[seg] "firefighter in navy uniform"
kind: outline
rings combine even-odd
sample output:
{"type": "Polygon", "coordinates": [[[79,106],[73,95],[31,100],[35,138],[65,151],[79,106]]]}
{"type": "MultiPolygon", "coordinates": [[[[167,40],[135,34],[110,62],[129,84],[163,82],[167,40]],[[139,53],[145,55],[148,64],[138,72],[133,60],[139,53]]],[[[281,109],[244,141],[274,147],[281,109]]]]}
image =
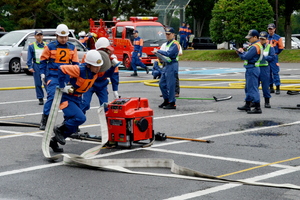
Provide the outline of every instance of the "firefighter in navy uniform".
{"type": "Polygon", "coordinates": [[[261,43],[263,47],[263,58],[260,63],[260,73],[259,80],[261,83],[263,94],[265,101],[265,108],[271,108],[270,101],[271,96],[270,93],[269,87],[270,83],[270,68],[269,63],[273,61],[275,57],[275,52],[273,46],[272,48],[270,44],[267,44],[267,37],[268,33],[264,31],[262,32],[260,32],[259,38],[261,43]]]}
{"type": "Polygon", "coordinates": [[[180,44],[183,50],[185,50],[187,41],[187,31],[188,33],[187,29],[186,24],[185,22],[182,22],[182,25],[179,29],[180,40],[180,44]]]}
{"type": "Polygon", "coordinates": [[[40,75],[42,82],[47,82],[47,100],[45,104],[43,109],[43,113],[40,126],[40,130],[45,130],[46,125],[50,111],[54,96],[56,88],[58,85],[58,70],[59,66],[72,64],[74,65],[79,64],[78,56],[76,47],[72,43],[68,42],[69,28],[64,24],[59,24],[56,29],[56,36],[57,40],[50,43],[45,47],[42,53],[40,60],[40,75]]]}
{"type": "Polygon", "coordinates": [[[260,69],[259,64],[263,57],[262,50],[263,52],[263,48],[259,40],[259,34],[257,30],[252,29],[248,33],[248,35],[244,38],[248,39],[251,44],[248,48],[248,51],[246,52],[241,48],[237,49],[237,53],[242,60],[244,60],[244,67],[246,68],[245,77],[246,82],[245,87],[246,98],[245,99],[246,102],[244,106],[236,108],[239,110],[243,110],[247,111],[248,114],[260,114],[262,113],[260,105],[260,96],[258,86],[259,81],[260,69]],[[255,106],[251,111],[250,105],[252,101],[253,102],[255,106]]]}
{"type": "Polygon", "coordinates": [[[131,76],[137,76],[137,66],[140,66],[145,69],[147,74],[149,73],[149,69],[145,64],[141,62],[140,58],[142,55],[143,43],[143,39],[139,37],[138,32],[138,30],[134,30],[133,33],[134,37],[133,46],[134,44],[134,49],[132,53],[131,62],[131,66],[134,72],[131,76]]]}
{"type": "MultiPolygon", "coordinates": [[[[118,66],[121,62],[118,61],[113,53],[113,48],[111,47],[108,39],[104,37],[100,37],[97,41],[95,45],[97,51],[101,50],[105,51],[108,55],[110,59],[110,63],[108,64],[112,66],[107,70],[103,72],[98,72],[98,77],[95,82],[93,86],[83,95],[82,107],[82,111],[86,114],[86,111],[90,109],[90,104],[92,97],[94,93],[96,94],[99,100],[99,104],[101,105],[104,103],[108,103],[108,89],[107,87],[110,81],[106,78],[110,78],[112,85],[114,97],[115,99],[119,98],[118,90],[119,80],[118,66]]],[[[84,56],[83,61],[83,63],[85,58],[84,56]]]]}
{"type": "Polygon", "coordinates": [[[272,23],[268,25],[268,33],[269,33],[267,38],[269,45],[270,43],[272,47],[274,47],[275,52],[275,56],[274,60],[269,63],[270,65],[271,72],[270,79],[271,79],[270,84],[270,89],[271,93],[274,93],[273,83],[275,84],[276,88],[275,94],[280,94],[280,83],[281,85],[279,73],[280,70],[278,60],[278,55],[282,52],[284,48],[282,38],[277,34],[275,34],[275,32],[276,28],[274,23],[272,23]]]}
{"type": "Polygon", "coordinates": [[[180,44],[175,40],[174,35],[175,33],[173,27],[169,27],[165,29],[166,36],[168,41],[165,50],[162,50],[154,49],[153,53],[158,53],[168,58],[168,62],[164,62],[164,67],[162,71],[159,86],[164,99],[164,101],[160,106],[159,104],[159,108],[170,109],[176,109],[176,103],[175,105],[176,100],[175,96],[176,78],[176,74],[178,74],[178,57],[180,50],[180,44]]]}
{"type": "Polygon", "coordinates": [[[59,87],[63,93],[61,102],[60,107],[64,114],[64,120],[62,124],[55,126],[53,130],[56,136],[52,138],[50,142],[50,147],[56,152],[61,152],[64,150],[58,146],[57,142],[64,146],[66,142],[65,139],[78,130],[78,127],[86,121],[86,117],[81,108],[82,98],[82,94],[86,92],[94,83],[98,76],[98,73],[103,63],[102,57],[98,51],[94,50],[90,50],[87,54],[85,59],[85,63],[78,65],[61,65],[58,70],[58,75],[59,87]]]}
{"type": "MultiPolygon", "coordinates": [[[[47,43],[45,42],[43,42],[43,34],[42,30],[36,30],[35,33],[35,37],[36,41],[29,45],[28,50],[27,61],[28,71],[32,72],[33,74],[34,82],[35,84],[36,96],[39,101],[39,105],[43,105],[44,103],[44,99],[43,101],[44,95],[44,93],[42,87],[42,81],[40,77],[40,71],[39,67],[40,63],[40,56],[43,50],[45,45],[47,45],[47,43]]],[[[46,86],[44,83],[44,87],[46,91],[46,86]]]]}

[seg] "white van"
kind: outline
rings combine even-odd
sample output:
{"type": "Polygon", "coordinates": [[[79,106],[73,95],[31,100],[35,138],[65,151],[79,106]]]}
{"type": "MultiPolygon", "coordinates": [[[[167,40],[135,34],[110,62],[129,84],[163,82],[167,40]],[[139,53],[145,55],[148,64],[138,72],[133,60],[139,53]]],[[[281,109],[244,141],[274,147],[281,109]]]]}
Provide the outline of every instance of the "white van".
{"type": "MultiPolygon", "coordinates": [[[[21,72],[21,68],[20,59],[22,50],[26,43],[28,37],[30,36],[34,36],[34,34],[35,30],[42,30],[44,35],[47,36],[55,36],[55,33],[56,29],[27,29],[25,30],[20,30],[12,31],[6,34],[2,37],[0,39],[0,71],[8,71],[11,73],[19,73],[21,72]]],[[[69,38],[70,37],[71,37],[75,38],[74,31],[75,30],[70,30],[69,38]]]]}

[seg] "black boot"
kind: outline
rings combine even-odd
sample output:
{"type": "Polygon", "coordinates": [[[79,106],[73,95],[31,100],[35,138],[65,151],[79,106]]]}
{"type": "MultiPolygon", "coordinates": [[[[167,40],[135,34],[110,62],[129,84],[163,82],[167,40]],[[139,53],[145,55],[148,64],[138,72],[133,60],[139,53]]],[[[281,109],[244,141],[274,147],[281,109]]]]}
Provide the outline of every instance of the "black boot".
{"type": "Polygon", "coordinates": [[[149,67],[146,66],[145,70],[146,68],[146,73],[149,74],[149,67]]]}
{"type": "Polygon", "coordinates": [[[54,152],[63,152],[63,148],[60,148],[58,144],[57,145],[57,141],[55,137],[52,137],[50,141],[50,145],[49,145],[52,149],[54,152]]]}
{"type": "Polygon", "coordinates": [[[261,114],[262,113],[260,105],[260,103],[255,103],[255,108],[249,111],[246,112],[249,114],[261,114]]]}
{"type": "Polygon", "coordinates": [[[59,125],[56,125],[53,129],[53,130],[55,134],[56,141],[62,145],[65,145],[66,141],[65,140],[64,133],[66,129],[66,127],[64,123],[63,123],[59,125]]]}
{"type": "Polygon", "coordinates": [[[158,106],[159,108],[163,108],[165,106],[169,104],[169,100],[167,99],[165,99],[163,103],[158,106]]]}
{"type": "Polygon", "coordinates": [[[280,85],[276,86],[276,89],[275,94],[280,94],[280,85]]]}
{"type": "Polygon", "coordinates": [[[246,101],[245,105],[241,107],[236,108],[239,110],[251,111],[249,110],[251,110],[250,107],[251,102],[250,101],[246,101]]]}
{"type": "Polygon", "coordinates": [[[131,76],[138,76],[137,71],[134,71],[133,75],[132,73],[131,76]]]}
{"type": "Polygon", "coordinates": [[[274,93],[275,92],[273,86],[273,84],[270,84],[270,93],[274,93]]]}
{"type": "Polygon", "coordinates": [[[270,101],[270,99],[269,98],[265,98],[265,108],[271,108],[270,101]]]}
{"type": "Polygon", "coordinates": [[[45,129],[47,122],[48,119],[48,115],[43,114],[42,117],[40,124],[40,128],[38,129],[42,130],[46,130],[45,129]]]}
{"type": "Polygon", "coordinates": [[[163,107],[163,109],[176,109],[176,107],[175,102],[170,102],[169,104],[163,107]]]}

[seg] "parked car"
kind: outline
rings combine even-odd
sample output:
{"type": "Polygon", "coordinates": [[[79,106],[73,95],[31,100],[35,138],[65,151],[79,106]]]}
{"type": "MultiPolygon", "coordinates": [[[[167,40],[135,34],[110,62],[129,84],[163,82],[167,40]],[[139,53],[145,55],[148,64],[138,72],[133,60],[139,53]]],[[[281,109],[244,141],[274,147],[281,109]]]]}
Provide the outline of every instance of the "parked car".
{"type": "Polygon", "coordinates": [[[296,37],[291,37],[292,41],[296,43],[297,43],[298,47],[299,50],[300,48],[300,39],[296,37]]]}
{"type": "MultiPolygon", "coordinates": [[[[21,67],[20,60],[21,52],[25,45],[28,38],[28,37],[33,36],[36,29],[26,29],[24,30],[20,30],[12,31],[6,34],[2,37],[0,39],[0,71],[8,71],[11,73],[20,73],[21,71],[21,67]]],[[[40,29],[42,30],[44,35],[47,36],[55,36],[55,33],[56,29],[40,29]]],[[[75,30],[70,30],[70,34],[69,37],[75,38],[74,31],[75,30]]]]}
{"type": "Polygon", "coordinates": [[[213,42],[210,37],[197,37],[193,39],[192,46],[195,49],[217,49],[217,44],[213,43],[213,42]]]}
{"type": "Polygon", "coordinates": [[[8,33],[9,32],[0,32],[0,38],[4,35],[8,33]]]}
{"type": "MultiPolygon", "coordinates": [[[[27,61],[28,47],[31,43],[35,42],[37,40],[33,37],[29,37],[26,42],[24,47],[21,53],[21,67],[27,75],[32,75],[32,73],[28,71],[27,61]]],[[[70,42],[75,45],[76,48],[78,53],[80,63],[84,55],[88,50],[87,49],[80,41],[75,38],[71,38],[70,36],[69,41],[70,42]]],[[[56,37],[50,36],[44,36],[43,39],[45,42],[49,43],[56,40],[56,37]]]]}
{"type": "MultiPolygon", "coordinates": [[[[299,48],[298,44],[291,39],[291,49],[299,49],[299,48]]],[[[285,47],[285,37],[281,37],[283,42],[283,46],[285,47]]]]}

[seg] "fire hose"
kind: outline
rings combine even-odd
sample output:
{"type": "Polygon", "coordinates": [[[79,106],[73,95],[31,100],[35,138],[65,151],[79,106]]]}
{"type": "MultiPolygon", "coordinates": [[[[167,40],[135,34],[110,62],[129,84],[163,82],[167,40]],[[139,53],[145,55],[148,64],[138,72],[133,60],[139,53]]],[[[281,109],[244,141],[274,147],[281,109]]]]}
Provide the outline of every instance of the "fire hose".
{"type": "Polygon", "coordinates": [[[50,161],[54,161],[62,158],[64,164],[82,167],[94,168],[102,170],[119,172],[126,173],[145,175],[186,179],[192,180],[205,181],[224,183],[236,183],[248,185],[269,187],[293,189],[300,190],[300,186],[289,184],[279,184],[234,180],[220,178],[202,173],[188,168],[177,165],[172,159],[153,159],[149,158],[145,159],[140,158],[134,159],[93,159],[92,157],[99,153],[104,144],[108,141],[108,131],[106,118],[104,108],[100,107],[98,110],[98,115],[100,122],[100,129],[102,141],[101,144],[87,150],[80,155],[70,154],[65,153],[52,156],[49,151],[49,145],[52,135],[52,131],[55,124],[59,108],[60,101],[63,93],[57,88],[54,98],[42,141],[42,150],[45,157],[50,161]],[[132,167],[142,167],[169,168],[173,174],[165,174],[136,171],[128,170],[132,167]]]}

